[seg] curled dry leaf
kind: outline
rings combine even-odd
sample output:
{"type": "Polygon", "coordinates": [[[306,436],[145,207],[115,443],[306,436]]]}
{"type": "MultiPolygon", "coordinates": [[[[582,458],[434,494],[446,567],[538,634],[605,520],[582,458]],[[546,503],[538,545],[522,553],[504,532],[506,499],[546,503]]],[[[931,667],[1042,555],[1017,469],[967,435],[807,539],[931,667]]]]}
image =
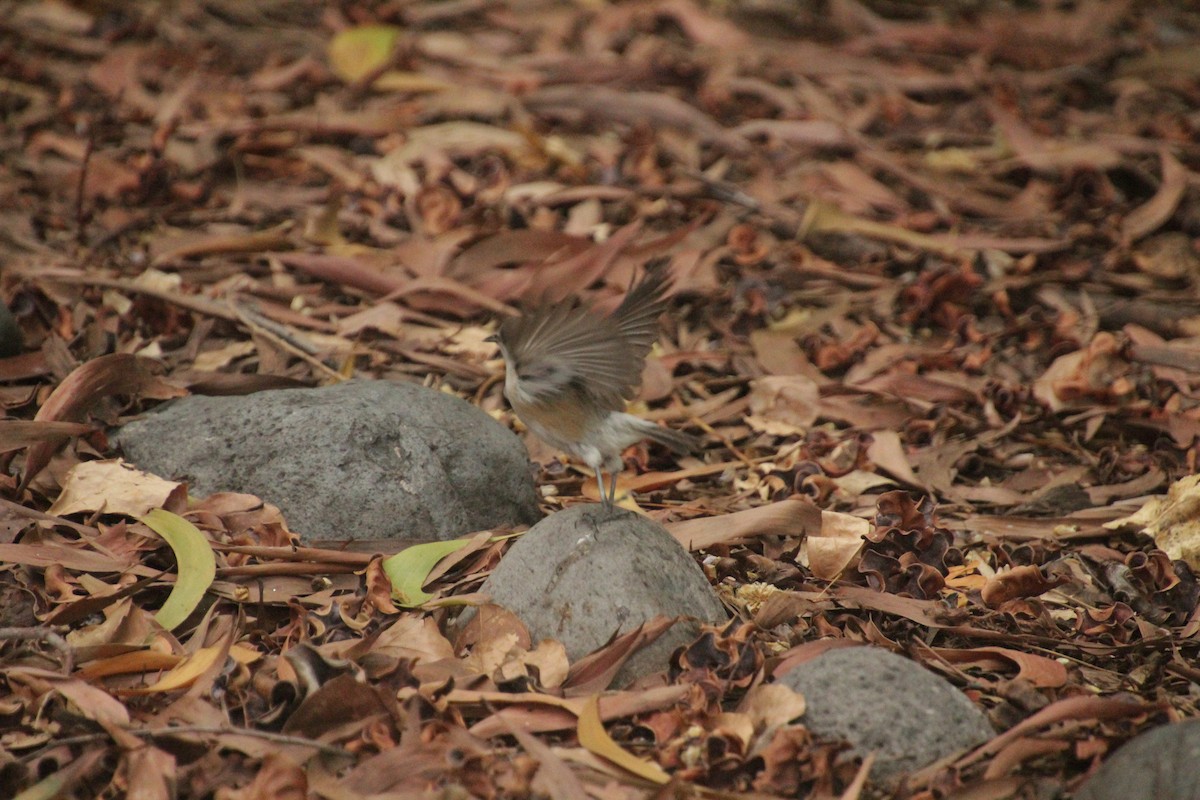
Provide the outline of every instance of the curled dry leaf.
{"type": "Polygon", "coordinates": [[[981,590],[981,598],[989,608],[999,608],[1009,601],[1017,598],[1036,597],[1068,580],[1065,576],[1047,577],[1037,565],[1022,565],[996,574],[988,579],[981,590]]]}
{"type": "Polygon", "coordinates": [[[1034,396],[1055,412],[1078,408],[1092,408],[1097,404],[1114,404],[1131,394],[1135,387],[1129,376],[1130,364],[1121,354],[1121,345],[1113,334],[1100,331],[1086,348],[1057,358],[1033,385],[1034,396]]]}

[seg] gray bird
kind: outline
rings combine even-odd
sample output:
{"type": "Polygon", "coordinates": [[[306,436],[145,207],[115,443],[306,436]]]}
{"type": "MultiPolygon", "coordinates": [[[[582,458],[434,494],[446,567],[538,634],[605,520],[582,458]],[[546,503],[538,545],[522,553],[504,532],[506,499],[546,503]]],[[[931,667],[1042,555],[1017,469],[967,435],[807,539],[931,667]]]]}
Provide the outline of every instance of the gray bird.
{"type": "Polygon", "coordinates": [[[498,343],[506,368],[504,394],[523,423],[542,440],[580,460],[594,471],[605,506],[615,501],[617,475],[623,467],[621,453],[632,444],[647,438],[683,455],[697,450],[700,441],[691,435],[666,428],[624,412],[626,401],[632,398],[639,383],[646,355],[658,337],[658,317],[665,308],[666,276],[663,268],[649,270],[642,280],[633,286],[612,315],[603,316],[574,299],[542,306],[521,317],[505,319],[490,340],[498,343]],[[611,474],[611,486],[606,490],[602,472],[611,474]]]}

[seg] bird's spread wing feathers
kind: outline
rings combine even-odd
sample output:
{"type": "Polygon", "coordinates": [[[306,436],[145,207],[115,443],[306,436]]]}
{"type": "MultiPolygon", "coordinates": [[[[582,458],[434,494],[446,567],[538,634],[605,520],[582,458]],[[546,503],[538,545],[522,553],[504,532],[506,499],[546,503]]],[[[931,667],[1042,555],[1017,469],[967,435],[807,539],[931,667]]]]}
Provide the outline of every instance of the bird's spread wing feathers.
{"type": "Polygon", "coordinates": [[[662,297],[666,289],[664,270],[654,270],[633,287],[610,317],[601,317],[589,308],[567,301],[541,307],[524,316],[505,320],[500,327],[500,338],[509,352],[522,382],[522,388],[533,396],[543,395],[550,399],[568,387],[584,392],[606,409],[623,410],[625,401],[632,397],[639,382],[645,356],[657,338],[657,319],[664,306],[662,297]]]}
{"type": "Polygon", "coordinates": [[[613,313],[611,318],[616,324],[622,336],[634,349],[638,358],[644,358],[657,339],[659,334],[658,319],[665,307],[664,296],[668,288],[667,270],[661,266],[648,270],[641,281],[632,286],[622,302],[613,313]]]}

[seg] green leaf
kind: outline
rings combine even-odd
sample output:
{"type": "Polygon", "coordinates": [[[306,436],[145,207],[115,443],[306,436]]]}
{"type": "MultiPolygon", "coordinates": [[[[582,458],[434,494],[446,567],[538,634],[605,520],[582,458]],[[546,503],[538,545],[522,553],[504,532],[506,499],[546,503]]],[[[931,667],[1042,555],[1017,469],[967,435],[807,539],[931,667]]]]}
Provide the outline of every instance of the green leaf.
{"type": "Polygon", "coordinates": [[[335,35],[329,44],[328,55],[331,68],[335,75],[346,82],[351,83],[368,75],[382,67],[391,56],[392,51],[401,33],[401,28],[384,25],[368,25],[344,30],[335,35]]]}
{"type": "Polygon", "coordinates": [[[169,596],[155,616],[156,621],[166,630],[172,630],[184,622],[196,608],[215,577],[215,557],[209,540],[191,523],[179,516],[161,509],[153,509],[140,520],[161,536],[171,547],[174,552],[178,566],[178,576],[169,596]]]}
{"type": "Polygon", "coordinates": [[[383,560],[382,565],[385,573],[392,583],[394,597],[403,607],[417,607],[434,596],[425,592],[422,588],[430,572],[443,558],[465,546],[471,540],[465,539],[425,543],[413,546],[383,560]]]}

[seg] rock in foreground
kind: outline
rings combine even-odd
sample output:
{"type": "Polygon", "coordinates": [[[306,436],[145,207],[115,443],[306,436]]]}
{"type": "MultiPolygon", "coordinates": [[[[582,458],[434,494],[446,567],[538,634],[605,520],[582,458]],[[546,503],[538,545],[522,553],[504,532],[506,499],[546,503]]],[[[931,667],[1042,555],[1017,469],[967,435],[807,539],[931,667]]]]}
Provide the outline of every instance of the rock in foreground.
{"type": "Polygon", "coordinates": [[[560,641],[573,662],[603,646],[616,633],[624,633],[659,615],[692,618],[677,623],[655,642],[633,654],[614,678],[613,685],[622,687],[642,676],[666,669],[672,651],[693,641],[699,633],[699,622],[718,624],[727,621],[726,612],[698,565],[662,526],[639,514],[587,504],[577,505],[542,520],[516,542],[481,588],[495,603],[513,612],[524,622],[534,641],[553,639],[560,641]]]}
{"type": "Polygon", "coordinates": [[[129,459],[141,468],[168,478],[186,480],[197,495],[223,491],[252,493],[280,507],[292,528],[309,540],[388,539],[417,541],[454,538],[482,529],[535,522],[540,516],[525,449],[511,432],[479,410],[459,398],[412,383],[355,381],[324,388],[266,391],[239,397],[187,396],[123,427],[116,438],[129,459]]]}
{"type": "Polygon", "coordinates": [[[877,754],[871,778],[887,783],[945,757],[986,741],[994,734],[984,715],[955,686],[910,660],[878,647],[863,646],[833,649],[788,671],[778,680],[806,697],[807,712],[800,721],[821,739],[848,741],[856,755],[877,754]]]}

